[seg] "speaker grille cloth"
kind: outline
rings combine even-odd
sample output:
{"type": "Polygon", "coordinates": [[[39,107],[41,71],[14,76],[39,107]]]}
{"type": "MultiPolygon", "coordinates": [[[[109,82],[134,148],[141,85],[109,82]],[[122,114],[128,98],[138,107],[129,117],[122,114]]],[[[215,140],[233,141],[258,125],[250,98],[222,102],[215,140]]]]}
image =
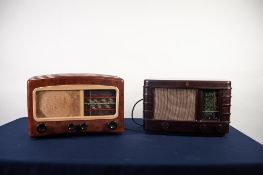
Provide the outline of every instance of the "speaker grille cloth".
{"type": "Polygon", "coordinates": [[[154,91],[154,119],[159,120],[174,120],[187,121],[191,121],[195,120],[195,116],[196,96],[197,90],[191,89],[175,89],[159,88],[155,88],[154,91]]]}
{"type": "Polygon", "coordinates": [[[79,116],[80,114],[80,95],[79,91],[66,91],[68,90],[60,91],[55,91],[49,90],[51,91],[40,91],[36,93],[36,111],[37,117],[41,118],[50,117],[64,117],[79,116]]]}

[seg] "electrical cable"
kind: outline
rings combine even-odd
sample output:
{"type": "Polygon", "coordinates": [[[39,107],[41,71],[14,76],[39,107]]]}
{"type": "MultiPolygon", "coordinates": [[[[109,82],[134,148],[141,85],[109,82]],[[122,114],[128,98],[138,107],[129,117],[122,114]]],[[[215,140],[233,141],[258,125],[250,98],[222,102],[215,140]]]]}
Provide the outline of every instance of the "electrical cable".
{"type": "Polygon", "coordinates": [[[143,126],[143,124],[137,123],[136,120],[135,120],[133,115],[134,111],[135,108],[137,104],[141,101],[143,101],[143,99],[141,99],[137,101],[134,105],[132,109],[131,116],[132,121],[136,124],[140,126],[143,126]]]}

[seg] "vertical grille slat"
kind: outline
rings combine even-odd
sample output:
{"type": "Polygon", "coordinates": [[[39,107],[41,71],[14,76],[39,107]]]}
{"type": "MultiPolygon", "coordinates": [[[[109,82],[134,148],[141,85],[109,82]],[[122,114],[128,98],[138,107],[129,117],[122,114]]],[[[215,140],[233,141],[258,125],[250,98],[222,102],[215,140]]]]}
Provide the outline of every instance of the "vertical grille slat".
{"type": "Polygon", "coordinates": [[[195,114],[196,98],[197,90],[193,89],[175,89],[159,88],[155,88],[154,91],[154,119],[159,120],[168,120],[189,121],[194,121],[195,119],[195,114]]]}

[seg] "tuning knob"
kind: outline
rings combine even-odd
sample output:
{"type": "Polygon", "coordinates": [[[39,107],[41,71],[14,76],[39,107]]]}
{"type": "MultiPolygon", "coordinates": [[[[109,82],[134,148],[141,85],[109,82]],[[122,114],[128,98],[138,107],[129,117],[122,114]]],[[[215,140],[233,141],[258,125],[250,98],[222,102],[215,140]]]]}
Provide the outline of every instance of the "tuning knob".
{"type": "Polygon", "coordinates": [[[68,131],[72,132],[76,130],[76,128],[74,124],[72,123],[71,122],[68,126],[68,131]]]}
{"type": "Polygon", "coordinates": [[[217,132],[221,134],[225,133],[225,127],[221,124],[217,125],[216,128],[217,132]]]}
{"type": "Polygon", "coordinates": [[[165,121],[163,122],[162,122],[161,126],[163,130],[167,130],[171,127],[170,126],[169,122],[165,121]]]}
{"type": "Polygon", "coordinates": [[[109,129],[114,130],[117,128],[117,122],[116,121],[112,121],[108,123],[107,126],[109,129]]]}
{"type": "Polygon", "coordinates": [[[82,123],[80,126],[81,131],[85,131],[87,129],[88,125],[86,123],[82,123]]]}
{"type": "Polygon", "coordinates": [[[43,133],[47,131],[47,129],[46,125],[42,123],[43,124],[38,124],[37,126],[37,130],[39,133],[43,133]]]}
{"type": "Polygon", "coordinates": [[[200,124],[199,128],[201,132],[206,132],[207,130],[207,125],[203,123],[201,124],[200,124]]]}

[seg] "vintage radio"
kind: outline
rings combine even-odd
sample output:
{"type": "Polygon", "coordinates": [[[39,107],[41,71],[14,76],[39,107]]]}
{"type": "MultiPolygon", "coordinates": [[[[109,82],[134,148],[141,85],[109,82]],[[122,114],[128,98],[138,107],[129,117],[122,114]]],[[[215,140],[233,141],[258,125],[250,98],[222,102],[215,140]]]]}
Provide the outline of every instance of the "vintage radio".
{"type": "Polygon", "coordinates": [[[144,127],[145,131],[150,131],[172,133],[182,133],[191,134],[195,133],[199,134],[216,135],[223,135],[229,132],[231,98],[231,81],[207,81],[163,80],[145,80],[144,83],[143,109],[144,127]]]}
{"type": "Polygon", "coordinates": [[[105,133],[119,133],[123,132],[124,128],[124,82],[121,78],[114,76],[91,74],[53,74],[53,75],[34,76],[28,80],[27,90],[28,94],[28,123],[29,135],[34,137],[39,136],[62,134],[66,134],[105,133]]]}

